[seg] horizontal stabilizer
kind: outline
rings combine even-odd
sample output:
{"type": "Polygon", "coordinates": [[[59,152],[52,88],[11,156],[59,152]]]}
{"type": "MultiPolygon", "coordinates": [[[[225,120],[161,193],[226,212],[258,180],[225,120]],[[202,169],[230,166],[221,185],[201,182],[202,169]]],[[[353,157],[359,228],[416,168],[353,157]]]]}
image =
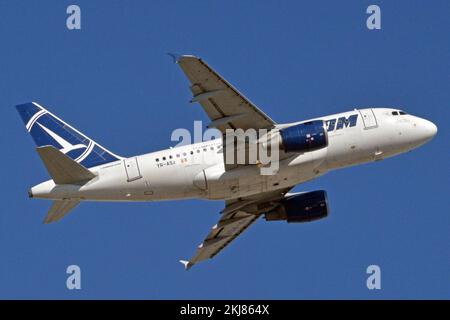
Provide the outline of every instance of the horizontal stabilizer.
{"type": "Polygon", "coordinates": [[[87,181],[95,177],[93,173],[80,164],[76,162],[53,146],[43,146],[37,148],[37,151],[52,178],[56,184],[79,184],[87,181]]]}
{"type": "Polygon", "coordinates": [[[58,221],[79,204],[80,200],[56,200],[52,205],[44,221],[46,224],[58,221]]]}

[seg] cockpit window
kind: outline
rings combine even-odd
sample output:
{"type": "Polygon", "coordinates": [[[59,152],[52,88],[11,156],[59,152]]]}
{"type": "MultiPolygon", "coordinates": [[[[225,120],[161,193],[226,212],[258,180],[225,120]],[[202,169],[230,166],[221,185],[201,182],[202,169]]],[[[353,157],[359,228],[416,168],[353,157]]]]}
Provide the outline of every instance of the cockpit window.
{"type": "Polygon", "coordinates": [[[392,115],[396,116],[399,115],[407,115],[407,113],[403,111],[399,111],[401,110],[397,111],[392,111],[392,115]]]}

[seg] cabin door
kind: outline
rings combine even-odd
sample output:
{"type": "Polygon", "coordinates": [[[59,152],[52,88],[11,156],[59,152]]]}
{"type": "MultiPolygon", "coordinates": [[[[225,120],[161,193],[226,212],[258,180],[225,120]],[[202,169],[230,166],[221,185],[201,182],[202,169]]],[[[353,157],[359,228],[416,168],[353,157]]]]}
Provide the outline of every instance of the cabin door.
{"type": "Polygon", "coordinates": [[[124,160],[125,169],[127,174],[127,181],[129,182],[142,178],[142,176],[140,172],[138,164],[137,157],[132,157],[134,158],[129,158],[124,160]]]}
{"type": "Polygon", "coordinates": [[[364,123],[365,129],[370,129],[375,128],[378,126],[376,118],[374,113],[372,109],[365,109],[363,110],[359,110],[360,113],[364,123]]]}

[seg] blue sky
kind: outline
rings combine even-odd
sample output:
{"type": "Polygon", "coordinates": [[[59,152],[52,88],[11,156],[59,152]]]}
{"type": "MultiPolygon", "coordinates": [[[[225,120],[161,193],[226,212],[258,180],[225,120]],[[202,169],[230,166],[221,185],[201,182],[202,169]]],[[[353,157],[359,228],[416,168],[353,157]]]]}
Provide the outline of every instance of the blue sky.
{"type": "Polygon", "coordinates": [[[94,1],[0,1],[0,108],[4,122],[0,139],[2,155],[0,234],[0,298],[105,298],[186,299],[273,298],[303,299],[314,298],[450,298],[450,236],[448,154],[450,85],[450,1],[420,1],[226,1],[94,1]],[[152,203],[83,203],[59,223],[48,225],[42,223],[50,202],[27,199],[27,188],[49,178],[34,149],[34,145],[13,105],[29,101],[37,101],[112,151],[127,156],[171,147],[170,135],[174,128],[193,128],[193,120],[208,120],[200,106],[189,104],[190,92],[184,75],[165,53],[170,51],[201,56],[277,122],[288,122],[370,106],[395,106],[435,122],[440,130],[432,142],[412,152],[388,160],[333,172],[295,190],[327,189],[332,211],[327,219],[308,224],[267,223],[261,219],[216,258],[185,272],[177,259],[189,258],[218,217],[224,203],[195,200],[152,203]],[[82,8],[82,30],[69,32],[66,27],[66,7],[73,2],[82,8]],[[366,287],[366,267],[372,264],[380,265],[382,273],[382,290],[370,292],[366,287]],[[66,290],[66,266],[78,264],[82,271],[82,291],[66,290]],[[366,9],[371,3],[381,6],[382,30],[370,31],[366,28],[366,9]]]}

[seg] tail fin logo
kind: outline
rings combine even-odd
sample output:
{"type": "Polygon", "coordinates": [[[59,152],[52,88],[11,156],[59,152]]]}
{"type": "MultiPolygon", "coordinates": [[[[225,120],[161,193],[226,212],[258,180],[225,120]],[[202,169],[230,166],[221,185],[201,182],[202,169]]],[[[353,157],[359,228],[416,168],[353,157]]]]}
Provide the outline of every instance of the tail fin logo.
{"type": "Polygon", "coordinates": [[[83,148],[87,148],[87,146],[83,144],[79,144],[73,145],[71,144],[66,140],[61,137],[54,132],[39,123],[37,123],[40,127],[58,143],[62,148],[58,150],[65,154],[73,150],[75,150],[83,148]]]}
{"type": "Polygon", "coordinates": [[[108,163],[122,159],[122,158],[109,151],[68,124],[35,102],[31,102],[18,105],[16,107],[25,125],[27,130],[30,134],[38,147],[50,145],[58,149],[69,157],[87,168],[89,168],[108,163]]]}

